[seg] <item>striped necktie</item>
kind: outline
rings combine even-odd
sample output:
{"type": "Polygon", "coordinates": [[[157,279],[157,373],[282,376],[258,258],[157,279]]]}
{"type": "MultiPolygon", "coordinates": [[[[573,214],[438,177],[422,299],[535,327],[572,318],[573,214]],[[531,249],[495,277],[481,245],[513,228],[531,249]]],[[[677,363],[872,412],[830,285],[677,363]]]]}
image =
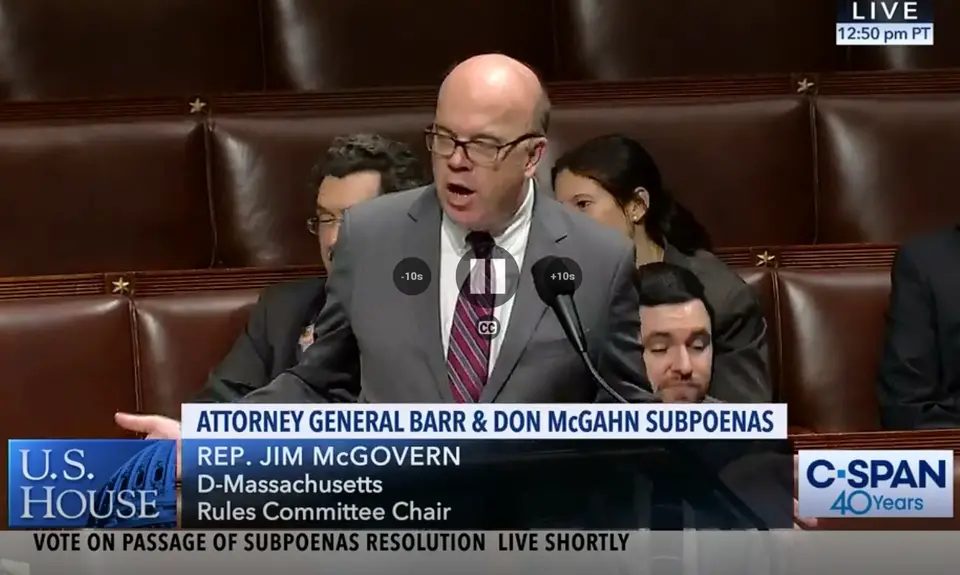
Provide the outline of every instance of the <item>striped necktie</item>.
{"type": "Polygon", "coordinates": [[[470,272],[461,287],[450,332],[447,357],[447,373],[453,396],[457,403],[477,403],[488,380],[491,340],[480,335],[477,324],[481,318],[492,315],[494,306],[494,285],[492,255],[494,241],[490,234],[485,232],[471,232],[466,238],[474,256],[470,272]]]}

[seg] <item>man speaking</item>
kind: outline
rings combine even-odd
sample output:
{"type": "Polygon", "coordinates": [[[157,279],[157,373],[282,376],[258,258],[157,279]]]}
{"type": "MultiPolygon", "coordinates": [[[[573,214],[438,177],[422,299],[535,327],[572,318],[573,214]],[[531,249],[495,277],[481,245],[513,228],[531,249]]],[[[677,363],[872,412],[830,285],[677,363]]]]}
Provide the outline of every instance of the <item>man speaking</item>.
{"type": "MultiPolygon", "coordinates": [[[[440,87],[434,123],[425,132],[436,184],[375,199],[347,210],[341,223],[336,262],[328,279],[326,303],[316,322],[317,337],[299,364],[240,401],[263,403],[343,402],[505,402],[510,403],[593,402],[598,392],[555,316],[537,295],[530,270],[537,261],[554,255],[576,262],[580,276],[575,299],[592,361],[614,390],[634,401],[652,401],[652,395],[643,387],[637,294],[632,285],[634,249],[625,238],[570,210],[536,189],[534,177],[546,146],[550,102],[535,72],[519,62],[503,55],[478,55],[453,68],[440,87]],[[349,368],[359,353],[361,379],[349,368]]],[[[150,434],[146,421],[123,417],[125,427],[150,434]]]]}

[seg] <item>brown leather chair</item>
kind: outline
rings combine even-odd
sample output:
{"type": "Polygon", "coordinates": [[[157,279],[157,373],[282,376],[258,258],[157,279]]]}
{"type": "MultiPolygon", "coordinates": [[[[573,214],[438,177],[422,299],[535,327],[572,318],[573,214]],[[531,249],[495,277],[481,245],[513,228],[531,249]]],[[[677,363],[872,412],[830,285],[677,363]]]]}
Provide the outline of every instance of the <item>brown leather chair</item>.
{"type": "Polygon", "coordinates": [[[253,91],[263,89],[262,53],[259,2],[255,0],[210,0],[200,4],[187,0],[142,0],[135,4],[101,0],[86,0],[82,5],[51,0],[2,0],[0,7],[4,22],[4,50],[0,51],[0,98],[20,100],[169,95],[185,96],[208,92],[253,91]]]}
{"type": "Polygon", "coordinates": [[[783,398],[788,404],[791,424],[819,432],[868,431],[879,429],[875,382],[882,342],[885,312],[889,294],[889,271],[885,269],[841,269],[820,270],[779,270],[777,275],[780,324],[783,398]]]}
{"type": "Polygon", "coordinates": [[[137,328],[137,362],[139,369],[141,408],[145,413],[156,413],[178,418],[181,404],[189,401],[204,384],[210,371],[227,353],[244,326],[259,294],[259,289],[213,291],[166,295],[135,300],[135,324],[137,328]]]}
{"type": "Polygon", "coordinates": [[[779,347],[780,341],[775,274],[774,270],[766,268],[741,268],[737,270],[742,279],[756,291],[767,325],[767,336],[771,377],[775,385],[774,394],[775,401],[780,401],[781,392],[779,383],[781,378],[779,361],[781,356],[779,347]]]}
{"type": "Polygon", "coordinates": [[[5,214],[0,230],[0,245],[8,247],[0,251],[0,275],[20,276],[134,269],[187,269],[207,267],[213,259],[214,246],[207,195],[203,124],[187,116],[136,120],[104,119],[82,122],[44,121],[0,124],[0,214],[5,214]]]}
{"type": "Polygon", "coordinates": [[[960,196],[944,192],[950,188],[956,163],[955,151],[960,145],[960,96],[912,96],[872,98],[839,98],[821,97],[816,100],[816,131],[820,182],[818,243],[863,243],[900,242],[910,237],[939,227],[957,224],[956,214],[960,212],[960,196]]]}
{"type": "Polygon", "coordinates": [[[9,438],[80,437],[121,437],[111,418],[116,411],[140,411],[178,416],[180,403],[188,401],[204,383],[210,370],[222,359],[240,333],[261,290],[253,287],[245,289],[193,291],[136,298],[109,295],[77,297],[40,298],[0,301],[0,362],[7,399],[0,404],[0,436],[9,438]]]}
{"type": "MultiPolygon", "coordinates": [[[[40,298],[0,301],[0,369],[6,398],[0,404],[0,438],[111,438],[128,436],[112,422],[116,411],[158,413],[178,417],[180,406],[199,390],[211,368],[221,360],[241,330],[260,289],[254,288],[245,290],[207,291],[133,299],[111,295],[76,297],[40,298]]],[[[6,505],[0,511],[0,524],[6,524],[6,505]]],[[[6,441],[0,447],[0,454],[6,461],[6,441]]],[[[6,474],[0,478],[0,489],[5,490],[6,474]]]]}
{"type": "MultiPolygon", "coordinates": [[[[0,302],[0,372],[4,397],[0,404],[0,437],[9,439],[26,438],[116,438],[124,435],[112,422],[114,412],[134,410],[138,407],[129,300],[121,297],[96,296],[81,298],[50,298],[0,302]]],[[[0,443],[0,456],[7,460],[7,441],[0,443]]],[[[6,473],[0,476],[0,489],[6,492],[6,473]]],[[[5,505],[0,512],[0,521],[5,526],[7,509],[5,505]]]]}

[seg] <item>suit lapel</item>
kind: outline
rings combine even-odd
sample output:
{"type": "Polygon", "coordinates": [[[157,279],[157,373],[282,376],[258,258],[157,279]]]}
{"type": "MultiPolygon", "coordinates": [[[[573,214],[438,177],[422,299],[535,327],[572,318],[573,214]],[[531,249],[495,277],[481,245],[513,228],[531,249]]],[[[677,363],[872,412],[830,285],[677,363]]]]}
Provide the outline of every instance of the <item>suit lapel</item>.
{"type": "Polygon", "coordinates": [[[537,191],[526,249],[524,255],[518,286],[501,348],[493,370],[480,398],[480,402],[492,402],[499,395],[548,308],[540,299],[533,284],[531,269],[535,262],[550,255],[559,255],[555,245],[566,237],[566,229],[564,225],[560,205],[550,198],[537,191]]]}
{"type": "Polygon", "coordinates": [[[408,213],[411,228],[410,233],[405,234],[404,254],[417,254],[424,258],[428,268],[433,274],[424,293],[410,298],[411,325],[417,326],[418,333],[417,342],[444,402],[454,402],[448,381],[442,341],[440,311],[440,237],[441,213],[434,186],[430,186],[415,200],[408,213]]]}
{"type": "Polygon", "coordinates": [[[271,379],[282,373],[291,366],[297,365],[302,357],[302,339],[307,328],[313,329],[313,322],[322,308],[326,298],[325,289],[326,277],[317,283],[316,289],[309,293],[305,293],[303,297],[294,303],[289,312],[289,317],[283,316],[284,321],[282,325],[286,336],[282,341],[289,342],[278,348],[276,364],[271,367],[271,379]]]}

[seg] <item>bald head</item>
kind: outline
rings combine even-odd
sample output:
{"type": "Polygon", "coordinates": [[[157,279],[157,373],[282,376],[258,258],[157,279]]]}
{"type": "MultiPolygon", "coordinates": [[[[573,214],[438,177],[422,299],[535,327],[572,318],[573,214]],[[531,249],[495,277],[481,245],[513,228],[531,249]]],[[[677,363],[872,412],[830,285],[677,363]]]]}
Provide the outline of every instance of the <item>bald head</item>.
{"type": "Polygon", "coordinates": [[[495,236],[506,229],[529,194],[529,181],[534,178],[547,143],[546,130],[549,107],[544,90],[536,74],[522,63],[503,55],[490,54],[472,57],[453,68],[441,85],[433,124],[427,133],[427,148],[431,151],[433,171],[438,198],[446,216],[457,225],[468,230],[489,232],[495,236]]]}
{"type": "Polygon", "coordinates": [[[531,131],[546,134],[549,122],[550,103],[545,90],[538,76],[531,68],[519,61],[501,54],[486,54],[472,57],[456,65],[444,80],[439,93],[438,105],[447,98],[469,101],[482,106],[495,106],[526,117],[526,123],[531,131]]]}

